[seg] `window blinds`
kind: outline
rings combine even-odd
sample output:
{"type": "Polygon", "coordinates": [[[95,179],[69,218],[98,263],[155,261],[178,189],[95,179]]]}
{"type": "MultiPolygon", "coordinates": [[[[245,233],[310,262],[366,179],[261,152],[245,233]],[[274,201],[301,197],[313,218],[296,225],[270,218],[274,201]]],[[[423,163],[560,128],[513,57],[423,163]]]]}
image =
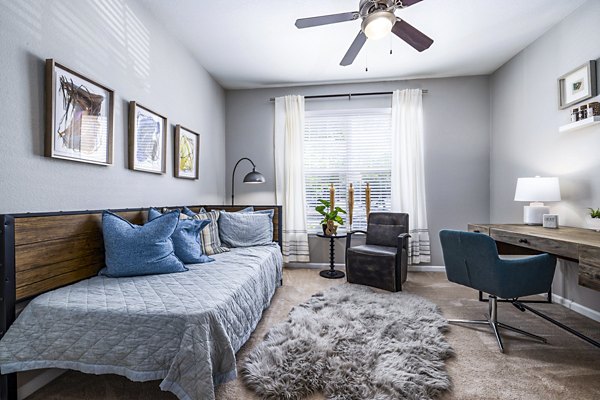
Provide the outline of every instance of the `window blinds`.
{"type": "MultiPolygon", "coordinates": [[[[322,218],[314,209],[320,199],[329,200],[329,187],[332,182],[336,192],[336,204],[346,210],[349,184],[353,184],[355,195],[352,229],[366,229],[365,187],[368,181],[371,189],[371,211],[391,211],[391,108],[371,108],[355,110],[331,110],[307,111],[305,116],[304,161],[306,194],[307,198],[306,205],[307,226],[309,233],[315,233],[321,230],[320,222],[322,218]]],[[[346,228],[348,223],[347,215],[343,215],[346,228]]]]}

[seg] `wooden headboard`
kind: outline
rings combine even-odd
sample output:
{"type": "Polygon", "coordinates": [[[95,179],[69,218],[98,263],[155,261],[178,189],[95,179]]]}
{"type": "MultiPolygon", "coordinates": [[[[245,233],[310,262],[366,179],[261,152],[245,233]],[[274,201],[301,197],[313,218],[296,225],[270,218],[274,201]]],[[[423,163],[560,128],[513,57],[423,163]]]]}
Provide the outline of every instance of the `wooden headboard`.
{"type": "MultiPolygon", "coordinates": [[[[0,265],[3,284],[1,293],[2,309],[6,312],[17,303],[53,289],[71,284],[96,275],[104,265],[104,247],[101,226],[102,210],[87,211],[15,214],[0,215],[1,230],[0,235],[0,265]]],[[[111,210],[134,224],[144,224],[148,208],[111,210]]],[[[254,206],[255,210],[274,209],[274,231],[273,240],[281,245],[282,230],[281,226],[281,206],[254,206]]],[[[248,206],[189,206],[196,213],[202,207],[209,210],[237,211],[248,206]]],[[[6,315],[2,315],[3,322],[11,319],[6,315]]],[[[5,333],[7,326],[0,330],[5,333]]]]}

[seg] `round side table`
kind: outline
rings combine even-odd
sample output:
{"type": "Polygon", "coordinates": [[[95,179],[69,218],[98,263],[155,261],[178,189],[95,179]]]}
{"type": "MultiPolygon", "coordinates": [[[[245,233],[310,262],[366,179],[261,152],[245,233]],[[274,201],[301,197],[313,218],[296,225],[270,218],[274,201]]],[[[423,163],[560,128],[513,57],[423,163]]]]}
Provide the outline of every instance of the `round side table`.
{"type": "Polygon", "coordinates": [[[330,241],[330,269],[326,270],[320,271],[320,276],[331,279],[337,279],[342,278],[345,276],[344,272],[335,269],[334,262],[335,254],[334,247],[335,243],[335,239],[346,238],[347,234],[337,235],[326,235],[318,232],[317,236],[323,238],[328,238],[330,241]]]}

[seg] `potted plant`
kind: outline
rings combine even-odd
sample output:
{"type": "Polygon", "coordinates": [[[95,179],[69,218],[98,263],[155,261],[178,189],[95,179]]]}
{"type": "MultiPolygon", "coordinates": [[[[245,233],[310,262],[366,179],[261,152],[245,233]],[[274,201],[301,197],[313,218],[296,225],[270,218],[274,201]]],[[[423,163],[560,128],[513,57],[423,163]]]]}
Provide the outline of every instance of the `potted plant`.
{"type": "Polygon", "coordinates": [[[589,214],[587,218],[587,223],[589,227],[590,228],[598,232],[600,232],[600,208],[596,209],[591,208],[587,208],[590,210],[589,214]]]}
{"type": "Polygon", "coordinates": [[[316,211],[323,216],[323,220],[321,222],[323,229],[323,233],[326,235],[335,235],[337,230],[337,225],[334,224],[336,223],[342,226],[344,223],[340,213],[346,214],[346,211],[339,207],[335,207],[332,211],[331,208],[331,203],[326,200],[318,199],[321,204],[315,207],[316,211]]]}

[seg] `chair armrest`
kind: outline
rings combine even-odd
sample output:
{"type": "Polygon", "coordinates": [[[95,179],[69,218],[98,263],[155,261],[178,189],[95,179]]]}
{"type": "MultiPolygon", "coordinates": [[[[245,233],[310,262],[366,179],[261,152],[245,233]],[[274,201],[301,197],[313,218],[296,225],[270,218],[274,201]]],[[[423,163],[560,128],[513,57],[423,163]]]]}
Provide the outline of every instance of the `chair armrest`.
{"type": "Polygon", "coordinates": [[[400,254],[403,248],[408,249],[408,240],[411,236],[410,234],[406,233],[401,233],[397,238],[397,250],[400,254]]]}
{"type": "Polygon", "coordinates": [[[367,234],[367,232],[362,230],[353,230],[355,231],[351,231],[347,232],[346,241],[346,250],[351,247],[351,245],[352,235],[356,233],[367,234]]]}

